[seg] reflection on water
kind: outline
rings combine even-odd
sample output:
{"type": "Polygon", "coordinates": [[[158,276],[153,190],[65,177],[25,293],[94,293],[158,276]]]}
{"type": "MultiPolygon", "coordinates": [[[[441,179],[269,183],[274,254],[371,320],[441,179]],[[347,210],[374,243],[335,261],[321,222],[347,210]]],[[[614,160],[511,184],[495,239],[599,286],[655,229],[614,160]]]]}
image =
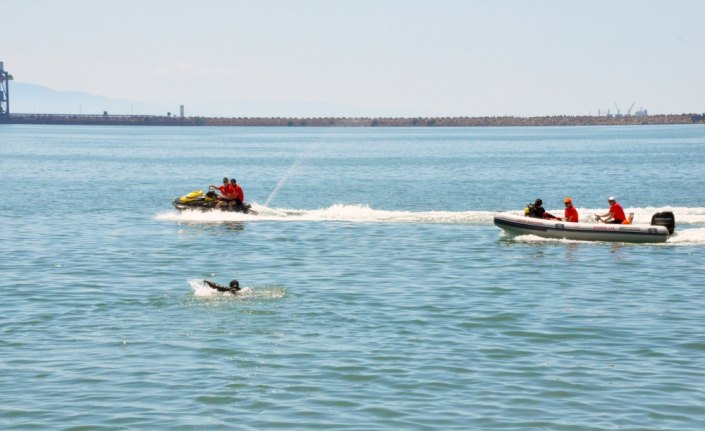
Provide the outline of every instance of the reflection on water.
{"type": "Polygon", "coordinates": [[[235,231],[235,232],[239,231],[243,231],[246,225],[242,222],[226,222],[221,225],[221,226],[230,231],[235,231]]]}
{"type": "Polygon", "coordinates": [[[565,244],[565,257],[567,261],[574,261],[574,253],[578,250],[580,245],[577,243],[567,243],[569,244],[565,244]]]}
{"type": "Polygon", "coordinates": [[[615,253],[617,258],[621,257],[621,253],[625,246],[625,243],[611,243],[610,246],[610,251],[611,253],[615,253]]]}
{"type": "Polygon", "coordinates": [[[214,223],[205,223],[189,221],[181,221],[176,223],[179,226],[186,226],[206,231],[221,232],[225,229],[226,231],[233,232],[237,232],[244,231],[245,227],[245,223],[238,221],[225,221],[214,223]]]}

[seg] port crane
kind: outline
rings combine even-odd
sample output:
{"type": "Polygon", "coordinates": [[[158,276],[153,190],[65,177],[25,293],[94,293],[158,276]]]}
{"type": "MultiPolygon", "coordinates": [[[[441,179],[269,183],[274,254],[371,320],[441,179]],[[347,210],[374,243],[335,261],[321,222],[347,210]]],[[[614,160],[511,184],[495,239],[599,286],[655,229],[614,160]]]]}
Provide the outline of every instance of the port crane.
{"type": "Polygon", "coordinates": [[[12,75],[7,72],[4,68],[4,63],[0,60],[0,117],[9,117],[10,113],[9,88],[9,81],[13,79],[12,75]]]}

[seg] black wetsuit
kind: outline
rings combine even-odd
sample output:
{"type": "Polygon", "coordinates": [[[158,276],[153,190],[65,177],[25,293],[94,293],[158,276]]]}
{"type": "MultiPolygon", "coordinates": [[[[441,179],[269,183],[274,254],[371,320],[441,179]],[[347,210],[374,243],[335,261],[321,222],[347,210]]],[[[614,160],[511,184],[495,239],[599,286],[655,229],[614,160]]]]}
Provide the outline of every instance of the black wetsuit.
{"type": "Polygon", "coordinates": [[[204,283],[210,287],[217,290],[221,292],[229,292],[233,294],[235,294],[242,289],[238,286],[223,286],[213,282],[204,279],[204,283]]]}
{"type": "Polygon", "coordinates": [[[541,206],[531,205],[529,207],[529,217],[536,218],[543,218],[545,213],[545,209],[541,206]]]}
{"type": "Polygon", "coordinates": [[[535,204],[529,204],[529,210],[528,215],[529,217],[546,219],[551,220],[559,219],[558,218],[549,213],[547,213],[543,207],[535,204]]]}

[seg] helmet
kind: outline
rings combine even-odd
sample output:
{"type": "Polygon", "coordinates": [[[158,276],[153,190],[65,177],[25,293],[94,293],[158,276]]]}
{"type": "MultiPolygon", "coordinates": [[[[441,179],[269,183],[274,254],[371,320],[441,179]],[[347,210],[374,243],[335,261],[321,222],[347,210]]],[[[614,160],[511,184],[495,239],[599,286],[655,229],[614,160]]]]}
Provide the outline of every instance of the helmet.
{"type": "Polygon", "coordinates": [[[610,196],[608,199],[608,201],[612,202],[616,201],[614,196],[610,196]]]}
{"type": "Polygon", "coordinates": [[[239,284],[238,280],[231,280],[229,286],[231,288],[239,288],[239,284]]]}
{"type": "Polygon", "coordinates": [[[538,197],[535,201],[535,205],[540,206],[542,205],[542,200],[539,198],[538,197]]]}
{"type": "Polygon", "coordinates": [[[566,203],[572,203],[572,199],[570,197],[566,197],[564,201],[566,203]]]}

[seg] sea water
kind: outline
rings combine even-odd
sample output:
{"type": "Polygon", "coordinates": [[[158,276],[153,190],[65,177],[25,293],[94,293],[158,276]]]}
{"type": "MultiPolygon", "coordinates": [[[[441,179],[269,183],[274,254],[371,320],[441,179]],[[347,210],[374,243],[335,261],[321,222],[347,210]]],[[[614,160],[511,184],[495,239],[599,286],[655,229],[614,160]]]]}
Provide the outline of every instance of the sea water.
{"type": "Polygon", "coordinates": [[[518,128],[197,128],[33,126],[3,125],[0,136],[0,430],[108,430],[326,429],[375,430],[401,429],[700,430],[705,428],[705,126],[518,128]],[[571,196],[583,220],[606,210],[612,194],[638,222],[648,223],[653,212],[674,211],[677,234],[664,244],[595,243],[506,236],[491,221],[496,210],[519,211],[539,196],[549,211],[561,215],[564,197],[571,196]],[[235,177],[259,215],[175,211],[170,203],[175,197],[222,182],[222,176],[235,177]],[[207,290],[202,279],[226,284],[235,277],[247,290],[238,296],[207,290]]]}

